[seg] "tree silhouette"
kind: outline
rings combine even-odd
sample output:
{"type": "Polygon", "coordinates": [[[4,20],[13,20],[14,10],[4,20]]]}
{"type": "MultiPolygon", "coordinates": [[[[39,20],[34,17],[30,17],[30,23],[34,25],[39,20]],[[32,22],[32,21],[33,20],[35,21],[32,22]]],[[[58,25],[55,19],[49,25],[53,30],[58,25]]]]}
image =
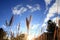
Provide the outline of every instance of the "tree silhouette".
{"type": "Polygon", "coordinates": [[[55,29],[56,25],[56,23],[51,21],[52,20],[48,20],[48,24],[47,29],[48,32],[52,32],[53,33],[55,29]]]}
{"type": "Polygon", "coordinates": [[[0,29],[0,40],[4,40],[4,38],[2,37],[6,36],[6,32],[1,28],[0,29]]]}

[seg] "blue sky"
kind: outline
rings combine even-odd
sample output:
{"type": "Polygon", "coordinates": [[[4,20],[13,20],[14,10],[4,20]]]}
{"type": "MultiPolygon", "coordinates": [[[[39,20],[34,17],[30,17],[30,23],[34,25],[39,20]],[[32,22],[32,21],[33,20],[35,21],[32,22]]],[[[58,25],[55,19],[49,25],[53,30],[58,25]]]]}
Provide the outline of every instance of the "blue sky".
{"type": "MultiPolygon", "coordinates": [[[[57,5],[57,3],[56,0],[0,0],[0,29],[2,27],[5,31],[8,31],[9,30],[9,27],[7,27],[5,26],[5,21],[7,19],[9,21],[12,15],[14,15],[14,21],[13,21],[13,24],[12,27],[11,27],[12,31],[17,31],[17,27],[16,27],[18,23],[21,23],[20,31],[22,31],[22,32],[26,32],[27,29],[26,29],[26,23],[25,21],[27,16],[29,18],[30,15],[32,15],[32,21],[31,21],[31,25],[30,26],[31,26],[31,29],[30,29],[30,34],[32,34],[33,31],[33,34],[36,34],[37,35],[37,34],[40,34],[41,30],[42,27],[44,31],[46,27],[46,24],[49,19],[56,20],[56,17],[58,12],[60,16],[60,12],[57,11],[57,6],[56,5],[57,5]],[[34,33],[35,32],[35,33],[34,33]]],[[[60,8],[58,4],[58,8],[60,8]]],[[[58,9],[59,10],[59,9],[58,9]]]]}

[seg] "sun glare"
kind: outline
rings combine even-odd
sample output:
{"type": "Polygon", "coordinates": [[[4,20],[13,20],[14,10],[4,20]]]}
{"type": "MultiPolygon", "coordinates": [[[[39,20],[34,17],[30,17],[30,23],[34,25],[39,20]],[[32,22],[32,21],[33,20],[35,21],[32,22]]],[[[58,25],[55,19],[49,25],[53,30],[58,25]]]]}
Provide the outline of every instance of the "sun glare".
{"type": "Polygon", "coordinates": [[[32,35],[28,35],[27,40],[32,40],[33,36],[32,35]]]}

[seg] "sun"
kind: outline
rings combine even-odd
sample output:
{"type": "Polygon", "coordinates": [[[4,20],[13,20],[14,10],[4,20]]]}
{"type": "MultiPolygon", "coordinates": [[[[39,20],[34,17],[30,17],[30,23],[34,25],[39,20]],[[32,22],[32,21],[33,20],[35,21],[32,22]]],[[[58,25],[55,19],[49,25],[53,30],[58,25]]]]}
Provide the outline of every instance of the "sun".
{"type": "Polygon", "coordinates": [[[33,36],[32,35],[28,35],[27,40],[32,40],[33,36]]]}

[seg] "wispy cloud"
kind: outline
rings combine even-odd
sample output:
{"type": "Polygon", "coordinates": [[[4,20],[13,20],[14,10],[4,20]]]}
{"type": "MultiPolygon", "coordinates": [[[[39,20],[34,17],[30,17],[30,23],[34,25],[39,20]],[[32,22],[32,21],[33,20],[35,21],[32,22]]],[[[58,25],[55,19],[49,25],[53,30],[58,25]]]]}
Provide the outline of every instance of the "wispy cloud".
{"type": "Polygon", "coordinates": [[[52,0],[44,0],[46,5],[46,9],[44,13],[45,15],[46,13],[49,9],[48,4],[49,6],[52,0]]]}
{"type": "Polygon", "coordinates": [[[30,9],[32,9],[32,6],[28,5],[25,6],[28,7],[30,9]]]}
{"type": "Polygon", "coordinates": [[[49,19],[52,18],[52,19],[57,25],[58,26],[57,22],[56,21],[57,17],[53,18],[51,17],[56,16],[53,14],[58,13],[60,16],[60,5],[58,5],[57,6],[57,2],[59,4],[59,0],[55,0],[57,1],[50,7],[47,15],[45,19],[43,25],[42,23],[42,27],[46,27],[47,24],[46,24],[49,19]],[[58,8],[58,9],[57,10],[57,8],[58,8]]]}
{"type": "Polygon", "coordinates": [[[36,29],[41,25],[39,24],[35,24],[30,28],[32,29],[36,29]]]}
{"type": "Polygon", "coordinates": [[[1,25],[3,26],[1,27],[5,29],[7,27],[5,25],[1,25]]]}
{"type": "Polygon", "coordinates": [[[42,26],[45,26],[47,21],[51,18],[55,16],[55,13],[58,13],[57,9],[58,5],[57,7],[57,0],[49,9],[48,14],[47,14],[43,24],[42,26]]]}
{"type": "Polygon", "coordinates": [[[45,0],[46,6],[50,4],[52,0],[45,0]]]}
{"type": "Polygon", "coordinates": [[[58,22],[60,19],[59,17],[55,17],[51,20],[56,23],[57,27],[58,26],[58,22]]]}
{"type": "Polygon", "coordinates": [[[20,8],[20,6],[15,6],[17,7],[14,7],[12,11],[14,13],[12,14],[17,14],[18,15],[23,13],[27,11],[27,8],[23,7],[20,8]]]}
{"type": "Polygon", "coordinates": [[[42,23],[42,27],[46,26],[45,22],[43,25],[42,23]]]}
{"type": "Polygon", "coordinates": [[[26,7],[31,11],[29,12],[34,12],[38,10],[40,10],[40,5],[38,4],[36,4],[32,6],[30,5],[26,5],[26,7]]]}
{"type": "Polygon", "coordinates": [[[34,6],[31,10],[31,12],[36,12],[34,11],[40,10],[40,5],[38,4],[36,4],[35,7],[34,6]]]}
{"type": "Polygon", "coordinates": [[[30,12],[34,12],[38,10],[40,10],[40,5],[38,4],[36,4],[32,6],[30,5],[24,5],[26,6],[19,5],[15,6],[12,10],[13,14],[17,14],[18,15],[28,11],[29,9],[30,12]]]}
{"type": "Polygon", "coordinates": [[[46,17],[44,22],[46,22],[52,17],[53,17],[55,13],[58,13],[57,8],[57,3],[55,2],[49,9],[49,11],[46,17]]]}
{"type": "Polygon", "coordinates": [[[55,0],[57,1],[56,4],[57,2],[58,13],[59,15],[60,13],[60,0],[55,0]]]}

